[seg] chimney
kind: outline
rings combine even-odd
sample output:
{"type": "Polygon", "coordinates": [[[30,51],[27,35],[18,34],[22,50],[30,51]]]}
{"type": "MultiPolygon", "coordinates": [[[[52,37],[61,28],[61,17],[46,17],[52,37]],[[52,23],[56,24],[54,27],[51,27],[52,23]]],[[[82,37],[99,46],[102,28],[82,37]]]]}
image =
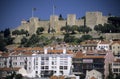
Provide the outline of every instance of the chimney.
{"type": "Polygon", "coordinates": [[[65,53],[67,52],[65,46],[63,49],[63,54],[67,54],[65,53]]]}
{"type": "Polygon", "coordinates": [[[47,54],[47,47],[44,47],[44,54],[47,54]]]}

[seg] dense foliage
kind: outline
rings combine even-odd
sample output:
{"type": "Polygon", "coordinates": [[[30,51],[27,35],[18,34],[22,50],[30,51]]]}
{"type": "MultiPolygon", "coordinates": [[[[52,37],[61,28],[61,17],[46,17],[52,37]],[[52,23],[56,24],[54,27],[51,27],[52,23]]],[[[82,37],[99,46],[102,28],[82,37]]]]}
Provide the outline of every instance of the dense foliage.
{"type": "Polygon", "coordinates": [[[108,24],[101,25],[101,24],[95,26],[94,29],[95,30],[98,32],[105,33],[120,33],[120,17],[109,17],[108,20],[108,24]]]}
{"type": "Polygon", "coordinates": [[[88,33],[93,30],[89,27],[83,26],[79,26],[77,30],[79,32],[86,33],[88,33]]]}
{"type": "Polygon", "coordinates": [[[35,34],[33,34],[29,39],[25,37],[24,36],[21,40],[21,46],[27,47],[31,47],[38,46],[42,47],[51,43],[53,41],[44,36],[39,36],[35,34]]]}
{"type": "Polygon", "coordinates": [[[59,20],[64,20],[64,17],[63,19],[62,14],[59,15],[59,20]]]}
{"type": "Polygon", "coordinates": [[[19,30],[16,30],[12,31],[12,35],[21,35],[25,34],[27,37],[29,35],[28,31],[23,29],[19,30]]]}
{"type": "Polygon", "coordinates": [[[40,28],[37,28],[36,34],[39,35],[44,31],[44,28],[42,27],[38,27],[40,28]]]}
{"type": "Polygon", "coordinates": [[[64,42],[68,43],[77,44],[78,44],[83,41],[92,39],[92,36],[90,35],[83,35],[79,38],[74,37],[76,36],[71,36],[71,35],[67,33],[67,34],[64,35],[64,42]]]}
{"type": "Polygon", "coordinates": [[[13,39],[10,34],[10,29],[8,28],[6,29],[5,30],[0,32],[0,51],[6,51],[6,48],[4,48],[8,45],[13,44],[14,37],[13,39]]]}
{"type": "Polygon", "coordinates": [[[75,30],[76,31],[84,33],[88,33],[93,30],[89,27],[85,26],[76,26],[78,25],[68,26],[69,25],[61,27],[61,31],[65,31],[67,33],[75,34],[75,30]]]}

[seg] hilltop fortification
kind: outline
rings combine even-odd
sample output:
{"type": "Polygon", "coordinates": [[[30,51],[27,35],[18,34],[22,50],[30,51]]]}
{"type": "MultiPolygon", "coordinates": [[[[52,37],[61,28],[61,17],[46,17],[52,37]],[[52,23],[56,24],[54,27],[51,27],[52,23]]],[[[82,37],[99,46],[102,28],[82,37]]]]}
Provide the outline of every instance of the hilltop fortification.
{"type": "Polygon", "coordinates": [[[37,28],[39,27],[43,27],[44,29],[44,33],[48,33],[48,29],[52,29],[54,28],[57,34],[58,33],[60,32],[60,28],[67,25],[73,26],[71,25],[84,26],[82,25],[87,24],[85,25],[93,29],[95,25],[107,23],[107,17],[102,15],[102,13],[100,12],[86,12],[85,19],[76,19],[76,15],[74,14],[69,14],[67,15],[67,19],[65,20],[59,20],[59,17],[56,15],[54,15],[50,16],[50,20],[42,21],[44,20],[39,20],[39,18],[35,17],[30,18],[30,19],[29,21],[23,20],[21,21],[21,25],[16,28],[18,30],[24,29],[25,30],[29,30],[27,31],[31,34],[36,33],[37,28]]]}

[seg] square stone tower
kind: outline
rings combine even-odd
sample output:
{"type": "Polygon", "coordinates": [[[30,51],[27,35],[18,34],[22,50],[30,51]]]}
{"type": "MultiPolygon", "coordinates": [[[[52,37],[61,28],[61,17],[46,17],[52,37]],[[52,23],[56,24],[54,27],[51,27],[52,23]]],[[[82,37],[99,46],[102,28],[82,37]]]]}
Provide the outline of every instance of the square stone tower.
{"type": "Polygon", "coordinates": [[[94,26],[99,24],[103,24],[102,19],[103,17],[101,12],[86,12],[86,26],[90,27],[90,28],[94,29],[94,26]]]}
{"type": "Polygon", "coordinates": [[[68,14],[67,17],[67,25],[71,25],[69,26],[75,25],[76,19],[76,15],[74,14],[68,14]]]}
{"type": "Polygon", "coordinates": [[[54,15],[53,15],[51,16],[50,17],[50,29],[55,29],[56,33],[57,32],[58,22],[58,16],[54,15]]]}

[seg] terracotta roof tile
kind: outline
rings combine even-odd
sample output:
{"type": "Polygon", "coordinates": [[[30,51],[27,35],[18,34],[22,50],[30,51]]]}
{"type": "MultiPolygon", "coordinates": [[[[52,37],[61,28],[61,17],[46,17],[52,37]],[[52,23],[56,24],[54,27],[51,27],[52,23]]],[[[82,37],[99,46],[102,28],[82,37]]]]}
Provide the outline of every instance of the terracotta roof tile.
{"type": "Polygon", "coordinates": [[[5,67],[4,68],[0,68],[0,71],[17,71],[21,68],[19,67],[9,68],[5,67]]]}
{"type": "Polygon", "coordinates": [[[85,55],[80,51],[74,54],[74,58],[81,58],[85,55]]]}
{"type": "Polygon", "coordinates": [[[82,41],[81,45],[97,45],[98,43],[98,41],[94,40],[87,40],[83,42],[82,41]]]}
{"type": "Polygon", "coordinates": [[[115,44],[119,44],[120,46],[120,41],[113,41],[113,43],[111,45],[115,44]]]}
{"type": "Polygon", "coordinates": [[[2,53],[1,55],[4,57],[8,57],[9,55],[9,53],[2,53]]]}
{"type": "Polygon", "coordinates": [[[117,59],[113,62],[120,62],[120,59],[117,59]]]}
{"type": "Polygon", "coordinates": [[[85,55],[81,58],[94,58],[92,59],[97,58],[104,58],[106,56],[92,56],[86,55],[85,57],[85,55]]]}
{"type": "Polygon", "coordinates": [[[84,53],[82,52],[77,52],[75,55],[74,53],[74,58],[104,58],[106,55],[106,53],[98,53],[98,51],[92,51],[84,53]]]}
{"type": "Polygon", "coordinates": [[[94,76],[89,79],[96,79],[94,76]]]}
{"type": "Polygon", "coordinates": [[[110,41],[102,41],[98,44],[110,44],[110,41]]]}

